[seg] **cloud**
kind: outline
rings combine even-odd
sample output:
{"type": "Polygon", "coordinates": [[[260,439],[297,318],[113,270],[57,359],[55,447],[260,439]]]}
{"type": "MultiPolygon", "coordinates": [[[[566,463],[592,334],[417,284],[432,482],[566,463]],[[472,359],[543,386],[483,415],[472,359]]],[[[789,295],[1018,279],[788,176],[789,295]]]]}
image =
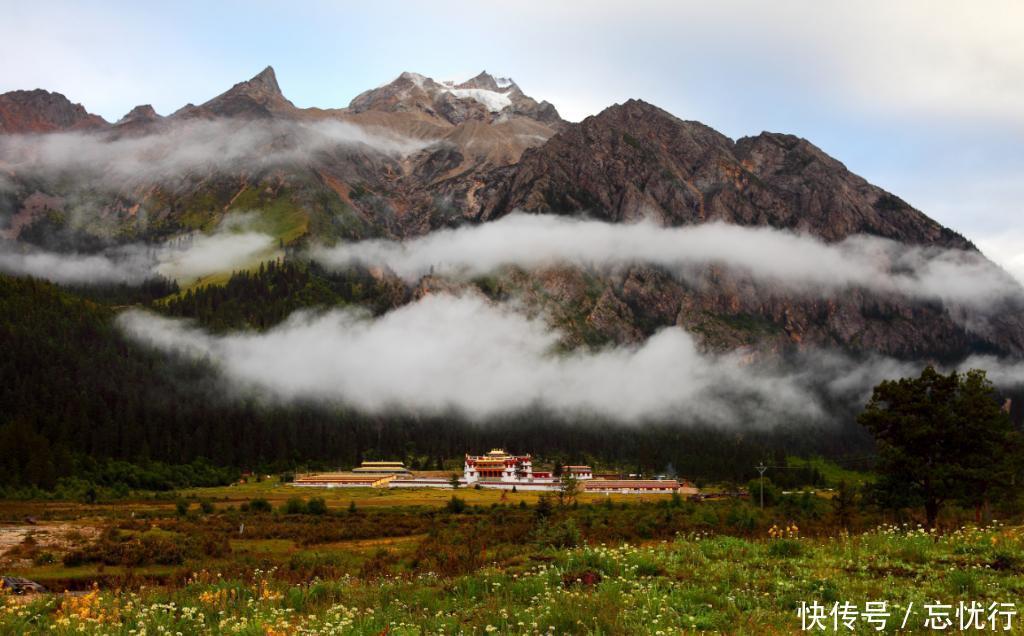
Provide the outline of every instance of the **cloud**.
{"type": "Polygon", "coordinates": [[[1024,361],[1019,359],[1001,358],[990,355],[975,355],[969,357],[956,366],[957,370],[964,372],[970,369],[984,369],[989,380],[998,387],[1019,389],[1024,387],[1024,361]]]}
{"type": "Polygon", "coordinates": [[[775,282],[802,293],[830,293],[853,287],[979,307],[1022,296],[1022,288],[1008,275],[976,252],[911,246],[875,237],[853,236],[837,244],[827,244],[811,236],[763,227],[745,227],[716,223],[685,227],[665,228],[650,222],[627,225],[551,215],[512,214],[495,222],[435,232],[403,243],[384,240],[372,240],[313,249],[311,257],[329,266],[342,268],[355,264],[387,267],[411,282],[428,273],[474,276],[512,265],[530,269],[561,263],[597,268],[615,268],[642,262],[665,267],[685,278],[694,274],[697,268],[711,264],[737,269],[757,279],[775,282]]]}
{"type": "Polygon", "coordinates": [[[312,122],[219,119],[175,122],[155,132],[140,136],[113,136],[109,133],[81,132],[0,136],[0,167],[15,174],[51,177],[70,175],[84,180],[98,180],[109,187],[118,188],[169,180],[189,172],[213,169],[235,171],[309,160],[314,154],[361,148],[392,156],[401,156],[421,149],[427,143],[402,137],[380,129],[368,129],[345,121],[327,120],[312,122]]]}
{"type": "Polygon", "coordinates": [[[188,242],[186,246],[165,247],[157,254],[157,263],[152,270],[165,277],[180,281],[197,279],[210,274],[228,271],[250,265],[261,256],[266,256],[274,250],[275,240],[268,235],[256,232],[218,233],[211,235],[197,235],[188,242]]]}
{"type": "Polygon", "coordinates": [[[54,252],[38,249],[27,244],[0,240],[0,270],[10,274],[32,276],[58,283],[82,285],[114,283],[138,284],[157,275],[183,282],[191,281],[210,274],[243,268],[276,255],[274,238],[265,234],[244,229],[247,224],[233,221],[221,226],[215,233],[208,235],[197,233],[173,239],[161,244],[151,245],[137,243],[114,247],[92,254],[54,252]]]}
{"type": "Polygon", "coordinates": [[[718,355],[701,353],[688,333],[678,328],[664,329],[639,346],[565,353],[556,348],[562,334],[543,323],[473,295],[432,295],[375,319],[355,310],[334,310],[323,313],[299,312],[268,332],[214,336],[185,322],[134,310],[119,315],[118,323],[131,337],[156,349],[209,359],[233,385],[285,400],[313,400],[343,403],[370,413],[401,411],[429,414],[458,413],[477,420],[537,407],[568,417],[584,413],[626,422],[660,419],[762,428],[782,421],[831,421],[818,393],[825,390],[831,398],[858,401],[866,397],[865,391],[894,367],[872,361],[857,366],[840,356],[808,359],[788,370],[775,363],[751,363],[740,353],[718,355]],[[831,383],[823,383],[821,369],[830,369],[831,383]]]}
{"type": "Polygon", "coordinates": [[[65,284],[138,283],[152,275],[153,256],[146,249],[136,246],[111,250],[97,254],[66,254],[35,249],[27,245],[6,241],[0,241],[0,271],[10,274],[30,276],[65,284]]]}

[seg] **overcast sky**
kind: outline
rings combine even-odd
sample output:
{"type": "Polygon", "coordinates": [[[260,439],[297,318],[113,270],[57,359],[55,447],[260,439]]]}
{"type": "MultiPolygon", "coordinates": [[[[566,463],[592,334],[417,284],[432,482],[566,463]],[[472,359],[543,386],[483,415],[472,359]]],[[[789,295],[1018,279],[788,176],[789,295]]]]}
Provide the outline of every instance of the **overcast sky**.
{"type": "Polygon", "coordinates": [[[343,107],[357,94],[411,69],[438,79],[464,79],[484,70],[514,78],[528,95],[551,101],[566,118],[578,120],[631,97],[646,99],[682,118],[700,120],[735,138],[767,130],[793,133],[809,139],[855,171],[973,239],[1003,263],[1020,262],[1024,237],[1021,215],[1024,190],[1024,3],[1003,0],[980,3],[927,1],[797,2],[600,2],[372,2],[49,2],[5,0],[0,25],[0,91],[38,87],[60,92],[113,121],[137,104],[150,102],[164,115],[189,102],[200,103],[273,64],[285,95],[299,106],[343,107]]]}

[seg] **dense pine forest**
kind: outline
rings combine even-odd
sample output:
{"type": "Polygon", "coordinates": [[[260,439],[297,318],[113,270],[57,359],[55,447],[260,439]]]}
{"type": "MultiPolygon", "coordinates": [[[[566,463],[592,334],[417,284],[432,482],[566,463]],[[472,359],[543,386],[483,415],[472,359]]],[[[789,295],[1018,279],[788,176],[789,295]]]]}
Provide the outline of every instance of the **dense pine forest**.
{"type": "Polygon", "coordinates": [[[315,264],[282,260],[263,263],[254,271],[235,272],[225,285],[206,285],[172,297],[160,308],[170,315],[195,319],[206,328],[217,332],[232,329],[265,329],[281,322],[296,310],[356,304],[365,307],[377,315],[408,301],[408,294],[403,284],[396,279],[385,279],[371,276],[365,269],[352,269],[340,274],[329,274],[315,264]]]}
{"type": "MultiPolygon", "coordinates": [[[[860,454],[870,447],[864,433],[853,426],[821,436],[802,431],[746,432],[692,428],[685,422],[667,422],[635,428],[595,420],[557,421],[540,412],[515,413],[485,425],[467,423],[458,417],[364,416],[336,405],[276,402],[230,389],[208,363],[153,352],[125,338],[113,321],[129,295],[124,289],[112,294],[93,290],[90,298],[44,281],[0,275],[0,486],[11,494],[27,488],[50,490],[62,486],[163,489],[229,481],[240,469],[287,470],[304,467],[347,467],[367,458],[396,458],[422,469],[455,468],[461,454],[498,446],[531,453],[550,464],[571,461],[653,473],[672,468],[690,479],[743,481],[753,476],[756,462],[784,449],[789,453],[860,454]]],[[[183,292],[159,283],[135,291],[134,304],[193,320],[212,330],[268,328],[298,308],[361,304],[378,313],[404,301],[405,289],[358,272],[332,277],[303,263],[268,263],[252,273],[235,273],[226,285],[183,292]],[[154,301],[154,290],[173,292],[169,300],[154,301]]]]}

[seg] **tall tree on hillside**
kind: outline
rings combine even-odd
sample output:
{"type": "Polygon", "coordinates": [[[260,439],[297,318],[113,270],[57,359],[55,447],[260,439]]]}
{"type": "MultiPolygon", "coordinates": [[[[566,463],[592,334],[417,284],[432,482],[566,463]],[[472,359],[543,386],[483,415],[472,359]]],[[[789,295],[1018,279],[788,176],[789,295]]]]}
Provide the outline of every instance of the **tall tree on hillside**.
{"type": "Polygon", "coordinates": [[[560,480],[560,486],[558,494],[560,505],[565,506],[570,505],[575,502],[582,488],[580,481],[575,477],[571,471],[563,470],[560,480]]]}
{"type": "Polygon", "coordinates": [[[880,479],[878,489],[891,504],[924,505],[927,527],[933,528],[943,503],[955,500],[975,506],[978,512],[991,496],[1008,487],[1021,464],[1020,435],[1011,424],[1008,414],[1001,409],[995,390],[982,370],[971,370],[964,374],[955,372],[945,375],[928,366],[919,377],[884,381],[875,388],[872,397],[857,420],[874,435],[878,446],[880,479]]]}

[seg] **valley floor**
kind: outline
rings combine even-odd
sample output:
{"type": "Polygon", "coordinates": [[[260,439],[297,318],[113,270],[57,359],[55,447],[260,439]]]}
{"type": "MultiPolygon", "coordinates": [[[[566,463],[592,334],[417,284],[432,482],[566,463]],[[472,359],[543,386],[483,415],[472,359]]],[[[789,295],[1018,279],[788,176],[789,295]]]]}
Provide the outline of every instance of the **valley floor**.
{"type": "Polygon", "coordinates": [[[828,515],[797,524],[780,521],[779,510],[760,511],[742,502],[693,503],[676,501],[595,500],[549,509],[530,499],[500,499],[500,492],[468,490],[459,494],[476,503],[441,507],[442,499],[409,503],[410,496],[437,497],[434,493],[401,492],[395,506],[378,505],[384,496],[368,489],[331,493],[327,512],[288,512],[288,487],[263,484],[196,492],[204,507],[151,500],[90,507],[70,503],[0,502],[6,540],[0,572],[39,580],[58,593],[23,596],[0,595],[0,634],[632,634],[731,633],[741,634],[838,633],[929,633],[949,619],[948,631],[958,631],[963,620],[1024,634],[1018,615],[1024,590],[1024,528],[997,523],[929,534],[915,524],[862,526],[854,532],[840,531],[828,515]],[[258,512],[237,506],[247,496],[268,494],[275,510],[258,512]],[[12,521],[29,510],[41,516],[32,523],[12,521]]]}

